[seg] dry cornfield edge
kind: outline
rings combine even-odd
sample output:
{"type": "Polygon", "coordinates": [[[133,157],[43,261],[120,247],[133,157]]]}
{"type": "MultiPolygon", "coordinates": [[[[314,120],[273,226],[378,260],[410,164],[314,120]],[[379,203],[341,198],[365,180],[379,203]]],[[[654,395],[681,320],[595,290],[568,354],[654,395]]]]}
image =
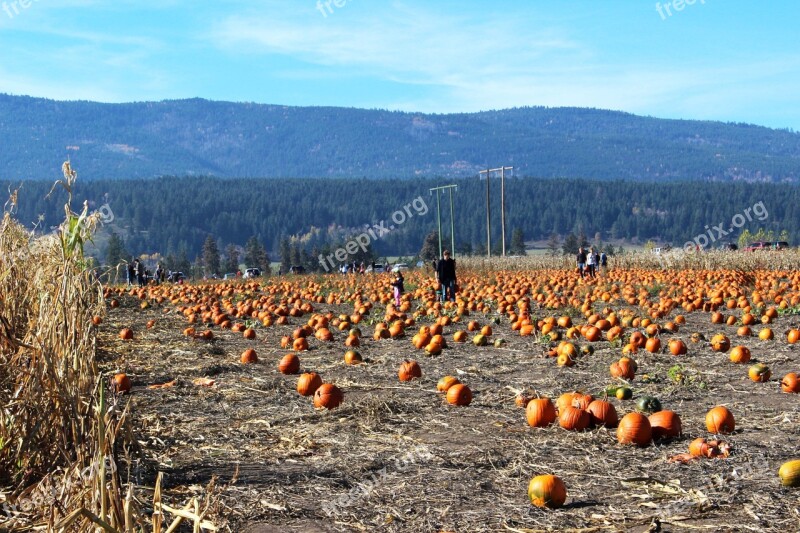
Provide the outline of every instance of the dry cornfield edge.
{"type": "MultiPolygon", "coordinates": [[[[33,531],[167,531],[159,523],[166,520],[183,522],[201,525],[206,530],[213,530],[216,487],[211,485],[193,498],[189,509],[174,509],[165,502],[160,503],[161,516],[158,526],[148,526],[154,507],[146,498],[149,491],[134,482],[140,475],[135,471],[137,444],[131,430],[130,413],[124,401],[109,387],[109,377],[99,370],[97,362],[97,333],[92,318],[106,314],[102,286],[96,281],[83,256],[83,243],[91,238],[99,216],[89,213],[85,203],[81,213],[72,212],[69,202],[65,207],[66,219],[55,234],[35,235],[13,219],[17,190],[11,196],[0,224],[0,443],[0,531],[20,532],[33,531]]],[[[53,186],[63,186],[70,195],[77,175],[68,162],[63,165],[64,178],[53,186]]]]}

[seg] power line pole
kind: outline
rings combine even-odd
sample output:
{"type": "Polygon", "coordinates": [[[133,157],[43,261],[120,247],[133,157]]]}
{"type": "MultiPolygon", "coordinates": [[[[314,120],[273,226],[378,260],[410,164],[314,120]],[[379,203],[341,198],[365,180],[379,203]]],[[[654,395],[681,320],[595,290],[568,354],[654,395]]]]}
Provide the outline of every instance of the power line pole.
{"type": "Polygon", "coordinates": [[[501,221],[502,243],[502,255],[506,257],[506,247],[505,214],[505,170],[513,170],[513,167],[504,167],[506,166],[500,168],[501,172],[501,221]]]}
{"type": "Polygon", "coordinates": [[[492,172],[501,172],[501,222],[502,244],[502,255],[506,256],[505,219],[505,170],[513,170],[513,167],[507,166],[502,167],[480,171],[479,175],[486,174],[487,184],[487,191],[486,195],[487,201],[487,257],[491,257],[491,219],[490,196],[490,176],[492,172]]]}
{"type": "Polygon", "coordinates": [[[454,233],[454,208],[453,195],[452,195],[454,188],[457,192],[458,185],[454,184],[453,185],[449,185],[431,188],[430,191],[431,195],[435,190],[437,197],[437,222],[439,246],[439,257],[442,257],[442,241],[441,224],[440,203],[439,198],[441,190],[448,190],[449,192],[450,209],[451,219],[451,256],[455,258],[454,233]]]}
{"type": "Polygon", "coordinates": [[[491,219],[490,196],[490,172],[494,171],[491,169],[486,169],[488,170],[478,172],[481,174],[486,174],[487,187],[486,194],[486,211],[487,233],[487,257],[491,257],[491,219]]]}

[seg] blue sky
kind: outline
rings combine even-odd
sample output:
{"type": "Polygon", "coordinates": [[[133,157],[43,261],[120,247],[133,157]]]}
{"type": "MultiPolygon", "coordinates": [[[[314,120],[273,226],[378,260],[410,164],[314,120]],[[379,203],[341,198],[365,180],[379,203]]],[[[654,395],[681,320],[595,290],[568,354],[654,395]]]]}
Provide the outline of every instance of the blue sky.
{"type": "Polygon", "coordinates": [[[0,92],[58,99],[115,102],[194,98],[293,105],[326,105],[431,112],[464,112],[532,105],[598,107],[660,117],[744,122],[800,130],[800,47],[795,26],[800,17],[800,3],[787,1],[717,0],[673,0],[661,3],[632,0],[458,0],[335,0],[326,8],[327,0],[187,1],[0,0],[0,92]]]}

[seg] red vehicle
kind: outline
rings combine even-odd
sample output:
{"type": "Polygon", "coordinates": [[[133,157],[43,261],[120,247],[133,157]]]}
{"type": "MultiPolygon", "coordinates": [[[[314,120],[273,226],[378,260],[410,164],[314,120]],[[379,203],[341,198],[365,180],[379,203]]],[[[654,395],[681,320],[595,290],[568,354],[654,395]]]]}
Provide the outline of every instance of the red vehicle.
{"type": "Polygon", "coordinates": [[[759,242],[754,242],[749,244],[744,250],[747,251],[764,250],[768,250],[772,248],[772,243],[761,241],[757,241],[759,242]]]}

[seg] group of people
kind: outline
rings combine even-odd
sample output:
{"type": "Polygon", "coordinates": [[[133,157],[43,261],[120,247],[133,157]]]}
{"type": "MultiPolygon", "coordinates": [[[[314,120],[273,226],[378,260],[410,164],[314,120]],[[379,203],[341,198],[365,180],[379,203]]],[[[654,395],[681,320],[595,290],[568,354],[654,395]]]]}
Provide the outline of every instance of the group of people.
{"type": "Polygon", "coordinates": [[[597,272],[600,268],[605,269],[607,268],[607,256],[605,252],[598,253],[592,246],[587,252],[583,247],[580,247],[577,254],[576,261],[579,274],[583,278],[587,277],[592,278],[596,277],[597,272]]]}
{"type": "Polygon", "coordinates": [[[169,277],[159,262],[157,263],[154,275],[145,266],[138,258],[134,258],[131,262],[128,263],[126,269],[128,287],[136,283],[140,287],[146,286],[148,282],[152,280],[157,284],[162,283],[166,280],[175,281],[171,271],[169,277]]]}

